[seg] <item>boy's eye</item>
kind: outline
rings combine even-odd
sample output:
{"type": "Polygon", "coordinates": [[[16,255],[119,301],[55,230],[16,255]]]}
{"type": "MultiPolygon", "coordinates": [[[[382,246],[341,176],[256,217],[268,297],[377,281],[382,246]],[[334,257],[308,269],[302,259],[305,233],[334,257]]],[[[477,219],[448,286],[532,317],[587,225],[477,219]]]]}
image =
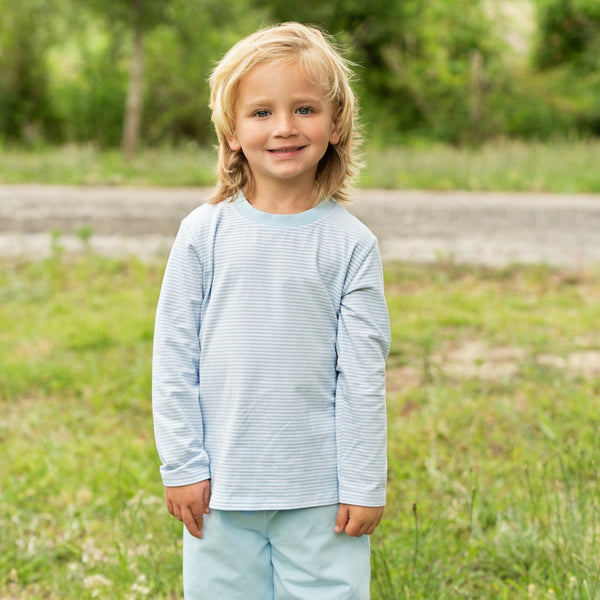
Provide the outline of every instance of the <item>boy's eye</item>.
{"type": "Polygon", "coordinates": [[[267,110],[258,110],[254,112],[254,116],[261,118],[267,117],[269,113],[267,110]]]}
{"type": "Polygon", "coordinates": [[[310,107],[302,107],[298,109],[298,113],[302,115],[307,115],[313,112],[312,108],[310,107]]]}

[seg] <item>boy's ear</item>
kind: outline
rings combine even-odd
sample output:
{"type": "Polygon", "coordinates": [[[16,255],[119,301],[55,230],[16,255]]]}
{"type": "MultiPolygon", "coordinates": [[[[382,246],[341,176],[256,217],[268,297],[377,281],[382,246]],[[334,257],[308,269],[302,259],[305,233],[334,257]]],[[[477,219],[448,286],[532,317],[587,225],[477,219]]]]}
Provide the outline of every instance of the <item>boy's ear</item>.
{"type": "Polygon", "coordinates": [[[330,131],[330,136],[329,140],[330,144],[334,145],[338,143],[340,139],[341,135],[339,124],[339,118],[341,110],[341,106],[335,115],[333,119],[331,133],[330,131]]]}
{"type": "Polygon", "coordinates": [[[225,136],[228,144],[230,148],[233,152],[237,152],[241,149],[241,145],[235,135],[231,135],[229,136],[225,136]]]}
{"type": "Polygon", "coordinates": [[[334,122],[332,128],[332,130],[330,134],[329,143],[333,145],[337,144],[339,142],[341,135],[339,129],[339,128],[336,122],[334,122]]]}

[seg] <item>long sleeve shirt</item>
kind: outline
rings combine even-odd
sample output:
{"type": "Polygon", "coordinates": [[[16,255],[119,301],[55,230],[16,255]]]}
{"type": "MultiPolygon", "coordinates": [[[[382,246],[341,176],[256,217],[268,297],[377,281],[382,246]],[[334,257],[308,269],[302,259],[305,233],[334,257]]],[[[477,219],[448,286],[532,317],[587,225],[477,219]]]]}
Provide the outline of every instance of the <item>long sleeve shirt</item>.
{"type": "Polygon", "coordinates": [[[153,363],[153,407],[156,443],[162,464],[161,473],[165,486],[180,486],[211,479],[211,508],[230,510],[275,510],[344,503],[367,506],[385,505],[386,468],[385,361],[390,345],[389,319],[384,295],[381,262],[375,236],[340,204],[328,199],[306,212],[286,216],[258,211],[240,194],[235,201],[201,205],[182,221],[167,263],[157,309],[153,363]]]}

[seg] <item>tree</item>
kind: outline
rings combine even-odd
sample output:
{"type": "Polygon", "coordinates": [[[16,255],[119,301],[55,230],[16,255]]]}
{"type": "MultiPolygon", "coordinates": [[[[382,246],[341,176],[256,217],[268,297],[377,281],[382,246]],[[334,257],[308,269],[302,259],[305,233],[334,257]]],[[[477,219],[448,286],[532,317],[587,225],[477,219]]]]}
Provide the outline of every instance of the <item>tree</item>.
{"type": "Polygon", "coordinates": [[[125,155],[130,158],[134,155],[139,140],[143,106],[144,80],[144,40],[146,33],[161,24],[165,19],[165,9],[168,3],[163,0],[85,0],[88,6],[103,18],[110,29],[119,24],[124,25],[130,30],[132,44],[129,80],[124,113],[121,146],[125,155]]]}
{"type": "Polygon", "coordinates": [[[143,96],[143,68],[144,64],[143,33],[144,0],[132,0],[133,45],[130,74],[123,128],[122,143],[122,149],[126,156],[130,158],[134,155],[139,137],[143,96]]]}

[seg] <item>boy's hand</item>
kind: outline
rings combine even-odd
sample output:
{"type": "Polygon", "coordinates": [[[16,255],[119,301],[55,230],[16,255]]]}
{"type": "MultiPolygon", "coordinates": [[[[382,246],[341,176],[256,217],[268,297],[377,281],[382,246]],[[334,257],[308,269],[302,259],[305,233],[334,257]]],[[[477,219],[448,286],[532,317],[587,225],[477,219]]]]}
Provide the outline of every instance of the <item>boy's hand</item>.
{"type": "Polygon", "coordinates": [[[210,480],[205,480],[200,482],[188,485],[176,487],[165,487],[165,496],[167,508],[171,514],[185,525],[191,535],[198,538],[203,538],[202,531],[204,515],[210,512],[209,506],[210,494],[210,480]]]}
{"type": "Polygon", "coordinates": [[[334,530],[337,533],[345,532],[348,536],[359,537],[364,534],[371,535],[381,520],[384,512],[384,507],[368,507],[344,504],[340,504],[336,519],[334,530]]]}

